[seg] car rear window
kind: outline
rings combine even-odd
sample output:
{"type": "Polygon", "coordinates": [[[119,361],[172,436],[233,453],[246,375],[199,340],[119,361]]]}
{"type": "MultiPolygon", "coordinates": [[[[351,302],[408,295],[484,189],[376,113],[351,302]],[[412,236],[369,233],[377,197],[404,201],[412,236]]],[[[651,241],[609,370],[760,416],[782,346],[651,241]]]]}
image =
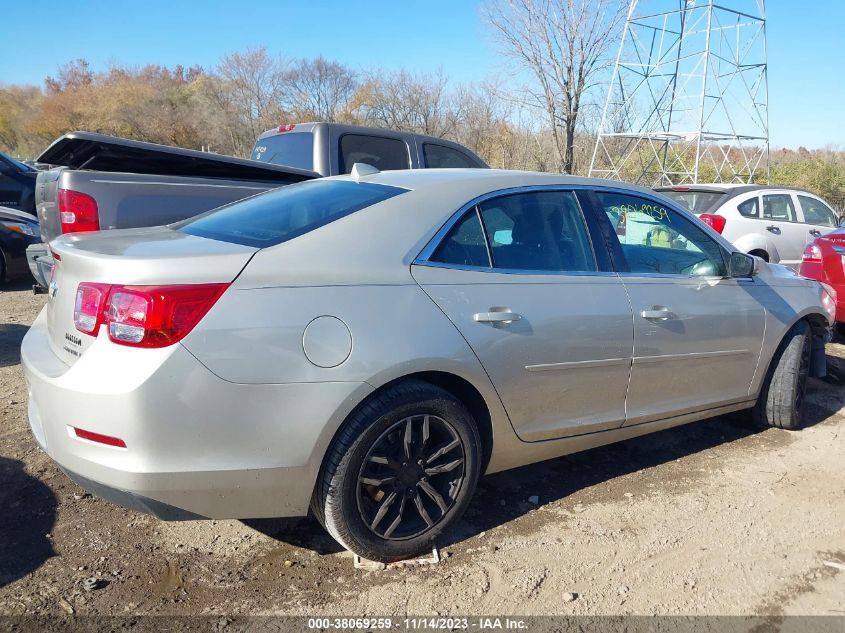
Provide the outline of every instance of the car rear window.
{"type": "Polygon", "coordinates": [[[696,214],[706,213],[715,209],[720,204],[722,199],[726,194],[722,192],[681,190],[660,190],[660,193],[679,203],[692,212],[696,214]]]}
{"type": "Polygon", "coordinates": [[[407,189],[371,183],[361,183],[350,181],[316,180],[286,186],[224,206],[171,226],[175,230],[196,236],[261,248],[272,246],[302,235],[336,220],[405,192],[407,189]]]}
{"type": "Polygon", "coordinates": [[[263,138],[257,141],[252,153],[252,159],[273,164],[293,167],[302,169],[313,170],[313,132],[294,132],[292,133],[283,133],[263,138]]]}

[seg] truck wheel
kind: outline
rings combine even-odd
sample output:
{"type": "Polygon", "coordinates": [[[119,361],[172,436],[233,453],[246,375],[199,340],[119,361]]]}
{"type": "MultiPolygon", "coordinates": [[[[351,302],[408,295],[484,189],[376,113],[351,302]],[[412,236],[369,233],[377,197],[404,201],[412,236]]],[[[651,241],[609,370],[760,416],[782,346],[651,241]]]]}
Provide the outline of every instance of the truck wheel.
{"type": "Polygon", "coordinates": [[[800,321],[793,326],[779,347],[773,359],[770,370],[753,411],[755,422],[762,426],[768,426],[791,430],[799,430],[804,424],[804,406],[806,387],[810,364],[811,343],[810,325],[805,321],[800,321]]]}
{"type": "Polygon", "coordinates": [[[347,420],[327,452],[312,502],[313,511],[329,533],[344,547],[366,559],[382,562],[401,560],[430,550],[438,538],[463,514],[474,492],[480,471],[480,439],[472,417],[463,404],[443,389],[421,381],[408,381],[388,388],[361,407],[347,420]]]}

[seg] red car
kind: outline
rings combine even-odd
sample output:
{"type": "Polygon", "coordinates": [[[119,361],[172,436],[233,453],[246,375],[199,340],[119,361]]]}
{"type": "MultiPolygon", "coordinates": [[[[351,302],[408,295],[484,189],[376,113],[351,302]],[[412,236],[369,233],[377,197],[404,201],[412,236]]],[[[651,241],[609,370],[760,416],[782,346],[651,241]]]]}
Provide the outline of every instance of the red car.
{"type": "Polygon", "coordinates": [[[803,276],[828,284],[836,291],[836,319],[838,328],[841,332],[845,331],[845,226],[841,226],[834,231],[818,238],[805,247],[799,273],[803,276]]]}

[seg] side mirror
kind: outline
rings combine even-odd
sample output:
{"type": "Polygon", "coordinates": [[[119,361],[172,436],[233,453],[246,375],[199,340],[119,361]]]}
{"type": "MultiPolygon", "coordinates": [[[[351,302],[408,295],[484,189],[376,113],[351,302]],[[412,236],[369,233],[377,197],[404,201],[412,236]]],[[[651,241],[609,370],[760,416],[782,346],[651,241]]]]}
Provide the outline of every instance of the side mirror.
{"type": "Polygon", "coordinates": [[[840,226],[841,226],[845,225],[845,215],[841,216],[838,219],[837,225],[840,226]]]}
{"type": "Polygon", "coordinates": [[[751,277],[757,273],[757,263],[755,257],[739,252],[733,252],[730,257],[729,264],[729,276],[733,278],[740,278],[751,277]]]}

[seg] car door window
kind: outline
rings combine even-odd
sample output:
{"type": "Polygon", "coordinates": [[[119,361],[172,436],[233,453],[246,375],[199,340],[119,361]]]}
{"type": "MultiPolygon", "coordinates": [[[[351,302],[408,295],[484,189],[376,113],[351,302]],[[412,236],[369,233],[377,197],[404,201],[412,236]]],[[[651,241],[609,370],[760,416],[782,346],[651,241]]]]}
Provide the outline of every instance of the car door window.
{"type": "Polygon", "coordinates": [[[820,226],[833,227],[837,226],[837,216],[832,210],[819,200],[801,195],[797,195],[804,215],[804,222],[808,224],[820,226]]]}
{"type": "Polygon", "coordinates": [[[429,143],[423,144],[423,152],[426,165],[429,168],[474,168],[478,166],[462,153],[456,150],[445,146],[429,143]]]}
{"type": "Polygon", "coordinates": [[[763,200],[763,218],[784,222],[796,222],[796,214],[791,194],[766,194],[762,196],[763,200]]]}
{"type": "Polygon", "coordinates": [[[373,166],[382,171],[410,168],[410,157],[407,144],[403,141],[398,139],[354,134],[344,134],[340,140],[340,169],[342,173],[350,173],[355,163],[365,163],[373,166]]]}
{"type": "Polygon", "coordinates": [[[483,230],[477,210],[474,208],[459,220],[437,248],[429,259],[430,261],[459,266],[486,267],[491,266],[483,230]]]}
{"type": "Polygon", "coordinates": [[[572,192],[544,191],[513,194],[489,200],[479,205],[494,268],[510,270],[588,272],[597,270],[596,264],[585,222],[576,198],[572,192]]]}
{"type": "Polygon", "coordinates": [[[759,218],[759,201],[757,197],[753,198],[741,203],[737,207],[739,212],[743,217],[756,219],[759,218]]]}
{"type": "Polygon", "coordinates": [[[625,194],[597,192],[598,199],[605,213],[615,228],[628,271],[637,274],[659,274],[693,276],[724,276],[726,272],[723,250],[717,242],[707,235],[704,229],[679,213],[652,200],[625,194]]]}

